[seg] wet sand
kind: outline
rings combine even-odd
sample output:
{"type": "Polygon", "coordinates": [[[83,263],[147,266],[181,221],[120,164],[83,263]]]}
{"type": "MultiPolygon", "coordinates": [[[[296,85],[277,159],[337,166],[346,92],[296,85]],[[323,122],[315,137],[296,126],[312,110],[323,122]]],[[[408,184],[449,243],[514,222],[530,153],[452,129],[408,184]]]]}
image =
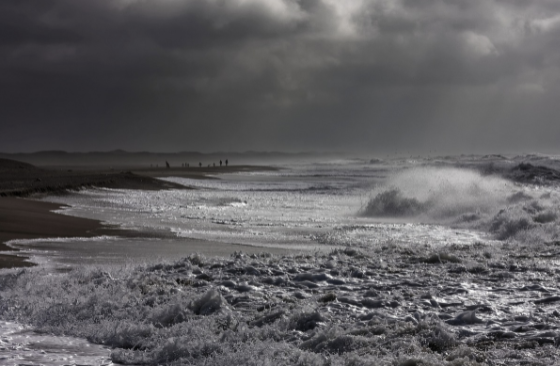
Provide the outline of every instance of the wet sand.
{"type": "Polygon", "coordinates": [[[90,187],[102,187],[120,189],[154,190],[167,189],[189,189],[189,187],[156,179],[163,177],[179,177],[197,179],[213,179],[215,175],[229,173],[259,171],[272,171],[277,169],[266,166],[250,166],[246,165],[215,167],[188,167],[156,168],[122,167],[117,170],[107,167],[95,167],[63,166],[47,169],[38,167],[25,163],[7,159],[0,159],[0,197],[26,197],[39,195],[65,193],[69,190],[77,190],[90,187]]]}
{"type": "MultiPolygon", "coordinates": [[[[189,189],[189,187],[159,180],[154,177],[178,176],[199,179],[210,178],[209,174],[232,173],[242,171],[273,170],[268,167],[237,166],[233,167],[180,168],[150,168],[116,172],[108,170],[46,169],[42,169],[29,164],[0,158],[0,251],[5,252],[10,251],[15,254],[0,254],[0,268],[26,267],[35,265],[25,257],[17,255],[17,251],[4,244],[11,239],[26,239],[64,237],[91,237],[103,235],[115,235],[129,237],[144,237],[150,234],[126,231],[104,225],[99,221],[58,214],[51,211],[61,209],[61,205],[17,197],[36,197],[48,194],[63,194],[68,191],[91,187],[98,187],[149,190],[170,189],[189,189]]],[[[246,252],[262,252],[263,248],[240,246],[197,240],[187,240],[189,250],[209,255],[226,255],[241,249],[246,252]]]]}
{"type": "Polygon", "coordinates": [[[4,254],[0,255],[0,268],[6,268],[32,266],[34,265],[26,260],[27,258],[15,255],[16,251],[4,244],[9,240],[16,239],[50,238],[55,237],[93,236],[98,235],[103,226],[99,221],[62,215],[50,212],[61,208],[61,205],[50,203],[10,197],[1,197],[0,202],[0,251],[14,251],[14,255],[10,255],[4,254]]]}
{"type": "Polygon", "coordinates": [[[27,197],[35,195],[56,194],[65,192],[69,190],[78,190],[84,188],[97,186],[98,187],[151,190],[178,188],[186,189],[187,187],[159,180],[152,177],[135,174],[128,170],[114,171],[109,168],[92,170],[88,169],[79,169],[72,167],[67,167],[55,169],[45,169],[21,162],[5,159],[0,159],[0,197],[27,197]]]}

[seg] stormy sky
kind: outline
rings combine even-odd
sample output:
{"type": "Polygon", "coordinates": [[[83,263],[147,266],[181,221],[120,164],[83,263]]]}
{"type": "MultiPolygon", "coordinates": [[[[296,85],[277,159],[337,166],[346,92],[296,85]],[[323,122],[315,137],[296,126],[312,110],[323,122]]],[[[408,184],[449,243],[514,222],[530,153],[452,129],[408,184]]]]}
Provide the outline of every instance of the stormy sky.
{"type": "Polygon", "coordinates": [[[0,151],[17,152],[53,149],[79,151],[120,149],[162,151],[243,151],[248,150],[398,152],[472,152],[559,151],[560,131],[560,1],[554,0],[112,0],[1,0],[0,5],[0,151]]]}

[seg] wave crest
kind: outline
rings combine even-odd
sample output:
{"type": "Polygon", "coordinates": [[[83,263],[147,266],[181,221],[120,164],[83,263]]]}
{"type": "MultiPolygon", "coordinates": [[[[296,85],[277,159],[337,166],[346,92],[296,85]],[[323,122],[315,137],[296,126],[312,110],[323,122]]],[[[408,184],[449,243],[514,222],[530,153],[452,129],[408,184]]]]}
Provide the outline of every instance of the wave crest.
{"type": "Polygon", "coordinates": [[[425,204],[423,204],[414,198],[406,198],[399,189],[393,188],[378,194],[368,202],[363,211],[364,215],[368,216],[391,217],[397,217],[414,216],[423,211],[425,204]]]}
{"type": "Polygon", "coordinates": [[[380,187],[373,192],[372,197],[362,209],[362,215],[370,217],[409,217],[420,216],[424,219],[437,221],[453,219],[462,221],[463,217],[471,221],[479,217],[484,213],[489,213],[504,205],[514,189],[513,184],[501,178],[486,176],[468,169],[450,168],[420,167],[400,172],[391,177],[380,187]]]}

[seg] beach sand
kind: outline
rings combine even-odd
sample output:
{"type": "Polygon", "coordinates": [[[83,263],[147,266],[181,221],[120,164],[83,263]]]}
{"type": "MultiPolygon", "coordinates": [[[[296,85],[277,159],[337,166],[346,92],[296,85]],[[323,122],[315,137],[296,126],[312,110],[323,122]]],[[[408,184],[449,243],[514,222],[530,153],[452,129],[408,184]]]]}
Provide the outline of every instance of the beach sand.
{"type": "MultiPolygon", "coordinates": [[[[89,169],[42,169],[29,164],[6,159],[0,159],[0,251],[14,254],[0,254],[0,268],[7,268],[33,266],[26,257],[17,255],[18,251],[6,245],[7,241],[15,239],[26,239],[64,237],[91,237],[105,235],[114,235],[128,237],[145,237],[151,234],[127,231],[104,225],[99,221],[58,214],[51,211],[61,209],[61,205],[35,200],[31,198],[49,194],[63,194],[69,190],[77,190],[89,187],[98,187],[148,190],[171,189],[190,189],[187,187],[159,180],[154,177],[177,176],[197,179],[210,178],[209,174],[231,173],[243,171],[270,170],[274,168],[245,166],[227,167],[185,168],[150,168],[116,172],[102,169],[93,170],[89,169]]],[[[246,253],[262,252],[264,248],[228,244],[185,238],[185,244],[189,251],[209,255],[228,255],[236,251],[242,250],[246,253]]],[[[266,248],[268,252],[282,253],[286,250],[266,248]]]]}
{"type": "Polygon", "coordinates": [[[0,197],[28,197],[34,195],[63,193],[69,190],[77,190],[89,187],[97,187],[150,190],[167,189],[186,189],[187,187],[159,180],[149,176],[142,176],[127,170],[114,171],[109,168],[92,170],[69,167],[54,169],[44,169],[28,164],[6,159],[0,159],[0,197]]]}
{"type": "Polygon", "coordinates": [[[17,256],[16,251],[4,244],[9,240],[16,239],[50,238],[55,237],[93,236],[99,235],[98,231],[103,227],[99,221],[80,218],[62,215],[51,212],[62,207],[56,204],[51,203],[11,197],[1,197],[0,202],[0,251],[14,251],[14,255],[0,254],[0,268],[6,268],[26,266],[32,266],[32,263],[26,262],[26,258],[17,256]]]}

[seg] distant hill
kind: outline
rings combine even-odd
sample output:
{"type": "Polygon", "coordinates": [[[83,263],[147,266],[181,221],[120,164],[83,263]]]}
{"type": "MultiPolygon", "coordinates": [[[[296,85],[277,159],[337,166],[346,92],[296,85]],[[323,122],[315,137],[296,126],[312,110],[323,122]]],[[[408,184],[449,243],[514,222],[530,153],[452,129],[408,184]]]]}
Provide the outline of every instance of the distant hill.
{"type": "Polygon", "coordinates": [[[24,162],[12,160],[10,159],[4,159],[0,158],[0,174],[1,172],[17,170],[22,171],[32,171],[37,169],[36,167],[30,164],[24,162]]]}

